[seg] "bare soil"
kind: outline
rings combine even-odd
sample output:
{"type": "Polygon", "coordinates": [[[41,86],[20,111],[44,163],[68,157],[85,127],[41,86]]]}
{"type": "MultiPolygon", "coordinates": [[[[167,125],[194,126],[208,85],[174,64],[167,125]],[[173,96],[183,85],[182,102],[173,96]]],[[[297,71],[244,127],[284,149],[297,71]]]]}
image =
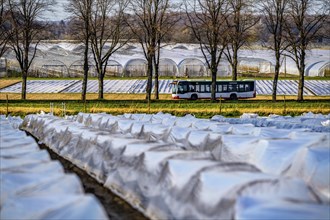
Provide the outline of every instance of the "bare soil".
{"type": "Polygon", "coordinates": [[[21,80],[15,79],[1,79],[0,82],[0,89],[2,89],[15,84],[21,82],[21,80]]]}
{"type": "Polygon", "coordinates": [[[44,144],[39,144],[40,149],[44,149],[48,151],[52,160],[58,160],[63,166],[66,173],[75,173],[80,179],[86,193],[90,193],[95,195],[103,206],[110,220],[149,220],[142,213],[135,209],[129,204],[124,200],[119,197],[113,193],[107,188],[103,187],[103,185],[98,182],[83,170],[57,154],[44,144]]]}

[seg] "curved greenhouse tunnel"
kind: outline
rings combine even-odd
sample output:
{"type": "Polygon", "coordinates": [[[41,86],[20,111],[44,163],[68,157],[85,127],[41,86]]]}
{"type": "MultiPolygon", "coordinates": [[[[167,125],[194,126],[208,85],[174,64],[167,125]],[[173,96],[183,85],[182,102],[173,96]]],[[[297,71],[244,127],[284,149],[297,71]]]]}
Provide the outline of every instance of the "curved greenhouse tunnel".
{"type": "Polygon", "coordinates": [[[133,220],[145,220],[149,219],[140,212],[127,203],[126,201],[119,197],[110,190],[106,188],[83,170],[57,154],[44,144],[41,144],[38,139],[29,133],[25,131],[27,135],[33,137],[39,145],[40,149],[47,150],[52,160],[58,160],[62,165],[65,173],[72,173],[76,174],[79,178],[83,186],[85,193],[89,193],[94,194],[102,205],[108,216],[112,220],[124,220],[128,219],[133,220]]]}

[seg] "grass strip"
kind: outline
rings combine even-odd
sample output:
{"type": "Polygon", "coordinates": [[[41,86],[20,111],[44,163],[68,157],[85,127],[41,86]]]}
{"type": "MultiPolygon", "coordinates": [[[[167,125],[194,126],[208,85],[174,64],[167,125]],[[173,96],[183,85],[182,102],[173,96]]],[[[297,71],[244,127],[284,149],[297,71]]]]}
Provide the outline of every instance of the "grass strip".
{"type": "MultiPolygon", "coordinates": [[[[221,102],[221,109],[220,102],[212,102],[209,100],[199,100],[195,101],[183,100],[170,100],[166,99],[156,100],[152,100],[150,104],[150,113],[156,113],[160,112],[167,113],[178,116],[182,116],[188,114],[192,114],[200,118],[209,118],[215,115],[221,115],[229,117],[236,117],[246,113],[256,113],[263,117],[272,114],[297,116],[305,112],[311,112],[325,114],[330,114],[330,99],[307,100],[299,102],[286,98],[285,102],[279,98],[278,102],[273,102],[269,99],[258,99],[231,101],[225,100],[221,102]]],[[[50,112],[50,103],[53,103],[54,109],[54,114],[60,116],[63,114],[62,103],[65,103],[65,113],[71,115],[86,111],[88,113],[97,113],[104,112],[115,115],[127,113],[148,113],[148,102],[144,99],[134,99],[100,100],[90,99],[86,101],[86,107],[84,102],[76,100],[63,99],[34,100],[15,100],[9,99],[9,114],[14,115],[18,115],[23,117],[28,114],[33,114],[41,111],[50,112]]],[[[6,114],[6,100],[0,100],[0,114],[6,114]]]]}
{"type": "MultiPolygon", "coordinates": [[[[59,100],[67,101],[68,100],[76,101],[81,99],[81,93],[34,93],[32,94],[27,94],[27,100],[42,100],[46,101],[59,100]]],[[[104,94],[104,100],[145,100],[146,96],[145,94],[120,93],[112,93],[110,94],[104,94]]],[[[8,95],[9,100],[21,100],[21,93],[0,93],[0,100],[6,100],[6,95],[8,95]]],[[[304,100],[313,100],[317,101],[322,100],[330,100],[330,96],[304,96],[304,100]]],[[[252,99],[246,99],[251,100],[256,101],[254,100],[268,101],[272,99],[271,95],[257,95],[257,97],[252,99]]],[[[159,94],[159,100],[170,100],[174,102],[178,102],[180,100],[173,100],[170,94],[159,94]]],[[[98,101],[98,94],[94,93],[88,93],[86,96],[88,100],[98,101]]],[[[295,101],[297,98],[297,96],[285,96],[285,99],[289,101],[295,101]]],[[[278,101],[284,101],[284,95],[278,95],[277,98],[278,101]]],[[[211,102],[208,100],[202,100],[205,102],[211,102]]],[[[246,101],[245,99],[240,101],[246,101]]],[[[194,103],[196,102],[191,102],[194,103]]]]}

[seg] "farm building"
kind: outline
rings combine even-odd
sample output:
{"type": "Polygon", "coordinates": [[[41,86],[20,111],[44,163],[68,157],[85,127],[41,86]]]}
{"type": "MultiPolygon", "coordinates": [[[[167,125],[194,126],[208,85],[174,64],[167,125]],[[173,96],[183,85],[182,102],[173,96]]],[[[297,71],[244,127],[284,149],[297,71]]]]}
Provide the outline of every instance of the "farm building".
{"type": "MultiPolygon", "coordinates": [[[[77,60],[70,65],[68,69],[70,78],[71,77],[79,77],[83,76],[84,70],[84,65],[83,61],[79,60],[77,60]]],[[[94,63],[89,63],[89,70],[88,72],[90,77],[96,77],[97,75],[97,74],[94,63]]]]}
{"type": "MultiPolygon", "coordinates": [[[[81,77],[83,74],[83,68],[82,53],[84,46],[80,44],[68,43],[43,43],[38,46],[37,53],[30,70],[30,76],[55,77],[81,77]]],[[[172,44],[162,47],[161,51],[159,71],[159,76],[176,77],[201,77],[210,76],[210,73],[198,45],[190,44],[172,44]]],[[[106,76],[120,76],[133,77],[146,76],[147,67],[147,63],[140,45],[136,44],[129,44],[119,50],[111,56],[107,66],[106,76]]],[[[261,73],[270,74],[274,73],[275,59],[273,51],[264,49],[242,49],[239,54],[239,59],[238,72],[244,72],[261,73]]],[[[329,74],[329,63],[330,57],[329,50],[311,49],[306,55],[306,69],[305,74],[312,77],[317,76],[321,77],[329,74]]],[[[281,65],[280,72],[296,75],[299,75],[295,62],[285,54],[281,58],[281,65]]],[[[5,55],[7,62],[7,69],[14,70],[19,72],[20,68],[16,61],[14,52],[9,50],[5,55]]],[[[231,76],[231,67],[224,56],[219,66],[218,76],[231,76]]],[[[90,52],[89,57],[89,72],[90,76],[97,77],[93,56],[90,52]]]]}
{"type": "Polygon", "coordinates": [[[123,72],[123,66],[118,62],[114,60],[109,60],[107,64],[106,72],[105,75],[108,76],[122,76],[123,72]]]}
{"type": "Polygon", "coordinates": [[[69,70],[67,66],[62,62],[58,60],[54,60],[50,63],[49,63],[42,65],[42,67],[38,70],[39,74],[40,75],[44,77],[50,76],[55,77],[69,77],[69,70]]]}
{"type": "Polygon", "coordinates": [[[160,59],[159,66],[159,76],[177,76],[179,73],[179,69],[177,65],[173,60],[168,58],[163,58],[165,59],[160,59]]]}
{"type": "Polygon", "coordinates": [[[178,64],[179,72],[179,76],[190,77],[198,77],[207,76],[206,66],[205,66],[203,61],[201,59],[195,58],[185,58],[178,64]]]}
{"type": "Polygon", "coordinates": [[[124,68],[124,75],[125,77],[129,77],[136,76],[136,77],[141,76],[146,76],[147,68],[147,62],[145,59],[139,58],[135,58],[137,59],[132,59],[127,62],[124,68]]]}
{"type": "MultiPolygon", "coordinates": [[[[221,60],[218,66],[217,77],[227,77],[231,75],[231,71],[232,69],[229,62],[225,60],[221,60]]],[[[211,76],[211,72],[210,69],[207,69],[208,74],[206,75],[211,76]]],[[[207,63],[204,63],[205,67],[208,67],[207,63]]]]}
{"type": "Polygon", "coordinates": [[[241,72],[247,72],[266,73],[270,73],[274,72],[272,67],[272,63],[269,61],[264,59],[258,58],[254,58],[240,57],[239,60],[238,71],[241,72]]]}
{"type": "Polygon", "coordinates": [[[329,75],[330,71],[330,61],[321,61],[314,63],[311,65],[307,66],[305,75],[308,76],[316,76],[323,77],[327,75],[329,75]]]}

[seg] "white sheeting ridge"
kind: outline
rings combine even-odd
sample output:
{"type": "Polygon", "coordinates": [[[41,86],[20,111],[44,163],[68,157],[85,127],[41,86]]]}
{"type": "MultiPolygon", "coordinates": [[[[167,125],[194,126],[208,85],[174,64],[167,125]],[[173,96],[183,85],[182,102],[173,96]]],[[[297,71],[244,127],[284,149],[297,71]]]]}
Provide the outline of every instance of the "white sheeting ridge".
{"type": "Polygon", "coordinates": [[[212,121],[222,122],[226,122],[232,124],[252,124],[257,127],[273,127],[287,129],[304,129],[317,132],[321,132],[330,133],[330,128],[329,124],[330,114],[328,115],[314,114],[309,112],[299,116],[295,117],[287,116],[271,115],[267,117],[261,117],[256,114],[252,113],[247,113],[243,114],[240,118],[226,118],[220,115],[213,116],[212,121]]]}
{"type": "Polygon", "coordinates": [[[33,138],[26,135],[26,133],[17,129],[23,120],[18,117],[7,117],[0,115],[0,172],[1,170],[0,179],[0,218],[3,219],[108,219],[106,214],[103,208],[94,196],[85,194],[79,179],[76,175],[70,174],[65,174],[62,166],[59,162],[51,160],[47,151],[41,150],[33,138]]]}
{"type": "MultiPolygon", "coordinates": [[[[152,219],[221,219],[257,217],[270,219],[279,217],[278,209],[286,217],[295,216],[299,217],[306,212],[305,219],[329,218],[330,199],[329,194],[329,153],[329,133],[322,131],[314,132],[309,128],[285,128],[256,126],[248,120],[259,120],[259,116],[243,116],[240,123],[231,124],[231,120],[216,116],[212,120],[198,119],[191,115],[176,117],[169,114],[160,113],[151,115],[147,114],[127,114],[116,116],[103,113],[97,114],[80,113],[64,119],[50,115],[27,115],[22,123],[21,128],[31,133],[55,152],[83,169],[106,187],[119,195],[152,219]]],[[[314,120],[322,117],[322,121],[329,116],[313,115],[314,120]]],[[[293,121],[307,121],[299,119],[292,118],[293,121]]],[[[313,117],[309,114],[301,117],[313,117]]],[[[277,117],[271,117],[275,122],[277,117]]]]}

